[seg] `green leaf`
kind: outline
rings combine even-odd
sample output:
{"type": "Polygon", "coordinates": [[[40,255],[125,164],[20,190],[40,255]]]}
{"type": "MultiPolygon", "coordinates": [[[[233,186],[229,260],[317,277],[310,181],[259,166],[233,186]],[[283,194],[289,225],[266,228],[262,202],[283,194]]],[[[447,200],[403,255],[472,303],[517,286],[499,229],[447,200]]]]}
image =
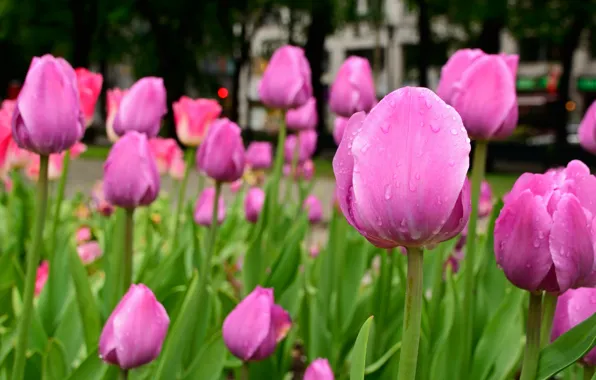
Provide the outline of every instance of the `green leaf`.
{"type": "MultiPolygon", "coordinates": [[[[357,305],[354,301],[357,297],[361,284],[362,279],[367,268],[367,259],[369,250],[372,246],[369,242],[362,238],[362,247],[354,255],[344,256],[346,252],[336,252],[336,254],[341,255],[341,266],[335,268],[338,279],[338,283],[341,289],[337,289],[339,300],[339,308],[336,312],[337,323],[339,323],[342,330],[346,329],[350,323],[353,317],[355,309],[357,305]]],[[[396,252],[392,254],[400,254],[396,252]]]]}
{"type": "Polygon", "coordinates": [[[367,351],[367,347],[371,324],[372,324],[373,316],[370,316],[367,320],[363,325],[359,333],[357,338],[352,352],[351,359],[350,380],[364,380],[367,351]]]}
{"type": "Polygon", "coordinates": [[[554,342],[541,350],[538,371],[537,380],[548,380],[553,376],[582,358],[588,352],[596,346],[596,313],[561,336],[554,342]]]}
{"type": "Polygon", "coordinates": [[[395,344],[384,354],[375,362],[369,365],[365,369],[365,374],[368,375],[376,372],[391,359],[391,357],[397,353],[401,348],[401,341],[395,344]]]}
{"type": "Polygon", "coordinates": [[[54,339],[50,339],[48,342],[48,346],[44,357],[43,358],[43,380],[63,380],[68,375],[69,369],[69,365],[66,359],[66,354],[64,346],[58,341],[54,339]]]}
{"type": "Polygon", "coordinates": [[[85,360],[79,365],[77,369],[73,371],[67,379],[68,380],[101,380],[104,376],[109,367],[109,366],[100,359],[98,355],[97,349],[89,354],[85,360]]]}
{"type": "Polygon", "coordinates": [[[227,350],[220,332],[218,332],[204,345],[182,378],[182,380],[193,380],[197,379],[206,380],[216,380],[220,379],[225,363],[227,354],[227,350]]]}
{"type": "MultiPolygon", "coordinates": [[[[81,348],[84,342],[83,335],[83,328],[81,319],[81,315],[74,297],[72,297],[68,302],[59,324],[56,329],[55,338],[64,346],[66,354],[67,361],[70,365],[81,352],[81,348]]],[[[94,346],[89,352],[96,350],[97,346],[94,346]]]]}
{"type": "Polygon", "coordinates": [[[73,249],[69,249],[69,265],[71,274],[75,288],[76,298],[83,323],[84,336],[87,352],[92,352],[98,342],[101,330],[100,313],[93,293],[90,285],[86,270],[77,252],[73,249]]]}

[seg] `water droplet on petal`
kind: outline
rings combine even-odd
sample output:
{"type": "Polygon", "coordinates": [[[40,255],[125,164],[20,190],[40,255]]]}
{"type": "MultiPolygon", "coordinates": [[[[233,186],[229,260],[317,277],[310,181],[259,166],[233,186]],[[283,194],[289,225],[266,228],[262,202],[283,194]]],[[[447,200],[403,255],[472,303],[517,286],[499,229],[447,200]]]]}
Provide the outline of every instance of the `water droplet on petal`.
{"type": "Polygon", "coordinates": [[[382,123],[381,125],[381,129],[384,133],[388,133],[390,128],[390,124],[388,123],[382,123]]]}
{"type": "Polygon", "coordinates": [[[377,224],[378,226],[382,226],[383,223],[382,222],[381,218],[379,217],[376,218],[377,224]]]}
{"type": "Polygon", "coordinates": [[[533,246],[536,248],[537,248],[541,245],[540,244],[539,240],[534,240],[533,242],[533,246]]]}
{"type": "Polygon", "coordinates": [[[425,103],[426,107],[430,109],[431,107],[432,109],[432,104],[431,104],[429,99],[427,98],[425,98],[425,103]]]}
{"type": "Polygon", "coordinates": [[[452,167],[455,166],[455,161],[453,160],[449,160],[448,164],[452,167]]]}
{"type": "Polygon", "coordinates": [[[418,181],[420,179],[420,175],[421,174],[417,173],[416,172],[415,177],[418,181]]]}
{"type": "Polygon", "coordinates": [[[450,131],[452,135],[457,135],[458,132],[457,131],[455,128],[452,128],[451,131],[450,131]]]}
{"type": "Polygon", "coordinates": [[[440,126],[436,124],[431,124],[430,127],[433,132],[438,133],[440,130],[440,126]]]}
{"type": "Polygon", "coordinates": [[[370,145],[367,141],[361,148],[361,152],[364,153],[369,149],[370,145]]]}
{"type": "Polygon", "coordinates": [[[385,186],[385,198],[386,200],[390,200],[392,195],[391,184],[390,186],[389,184],[385,186]]]}
{"type": "Polygon", "coordinates": [[[414,182],[410,182],[409,186],[409,190],[413,192],[417,190],[416,184],[414,182]]]}
{"type": "Polygon", "coordinates": [[[457,119],[454,115],[452,118],[453,121],[456,121],[457,119]]]}

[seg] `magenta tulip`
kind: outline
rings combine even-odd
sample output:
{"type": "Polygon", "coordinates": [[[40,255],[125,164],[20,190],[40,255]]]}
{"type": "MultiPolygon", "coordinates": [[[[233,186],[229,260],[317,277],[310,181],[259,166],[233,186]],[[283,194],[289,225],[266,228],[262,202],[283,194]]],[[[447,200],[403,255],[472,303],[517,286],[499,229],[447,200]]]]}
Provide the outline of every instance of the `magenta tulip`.
{"type": "Polygon", "coordinates": [[[311,72],[309,64],[304,54],[304,50],[298,47],[287,45],[276,50],[270,60],[259,84],[258,91],[260,100],[267,106],[274,108],[290,109],[299,107],[305,104],[312,95],[311,72]]]}
{"type": "Polygon", "coordinates": [[[103,185],[105,198],[109,203],[125,208],[149,205],[156,199],[160,189],[160,179],[155,160],[149,146],[147,137],[143,134],[133,131],[125,135],[114,144],[104,164],[104,181],[103,185]]]}
{"type": "Polygon", "coordinates": [[[334,113],[344,117],[350,117],[355,113],[360,111],[369,112],[375,104],[376,98],[374,81],[369,61],[363,57],[351,56],[346,59],[341,66],[333,83],[330,90],[329,106],[334,113]]]}
{"type": "MultiPolygon", "coordinates": [[[[215,188],[211,187],[203,190],[195,205],[194,217],[195,223],[200,225],[210,227],[212,222],[213,208],[215,197],[215,188]]],[[[222,224],[226,216],[226,210],[223,196],[220,196],[218,200],[218,214],[217,216],[218,224],[222,224]]]]}
{"type": "Polygon", "coordinates": [[[79,93],[81,106],[85,119],[86,125],[88,126],[92,124],[95,111],[95,107],[100,94],[103,82],[103,76],[100,74],[92,72],[84,68],[77,68],[75,71],[77,80],[77,84],[79,93]]]}
{"type": "Polygon", "coordinates": [[[34,293],[37,297],[38,296],[44,288],[49,276],[49,262],[45,260],[40,263],[37,269],[36,276],[35,289],[34,293]]]}
{"type": "Polygon", "coordinates": [[[119,137],[130,131],[134,131],[145,134],[148,138],[157,137],[161,124],[162,117],[167,113],[166,94],[166,90],[162,78],[152,77],[144,77],[137,81],[123,96],[115,116],[113,126],[114,131],[119,137]]]}
{"type": "Polygon", "coordinates": [[[173,103],[173,108],[176,127],[176,132],[179,139],[185,146],[197,146],[201,144],[205,137],[209,127],[221,114],[222,108],[216,100],[210,99],[192,99],[186,96],[182,96],[179,101],[173,103]]]}
{"type": "Polygon", "coordinates": [[[318,122],[318,117],[315,98],[310,98],[304,105],[298,108],[294,109],[288,110],[286,114],[286,124],[289,130],[300,130],[311,129],[315,128],[318,122]]]}
{"type": "Polygon", "coordinates": [[[517,181],[505,200],[505,204],[496,222],[494,234],[494,248],[497,262],[509,280],[517,287],[531,291],[542,290],[555,293],[561,293],[571,288],[596,285],[596,273],[593,268],[595,262],[592,238],[595,227],[592,216],[596,210],[596,177],[590,175],[588,167],[579,161],[571,161],[565,170],[554,171],[544,174],[524,174],[517,181]]]}
{"type": "Polygon", "coordinates": [[[584,149],[593,154],[596,154],[596,101],[591,104],[583,118],[580,124],[578,131],[578,135],[580,144],[584,149]]]}
{"type": "Polygon", "coordinates": [[[373,244],[383,248],[428,246],[450,239],[462,231],[468,220],[471,206],[469,188],[465,181],[469,163],[470,143],[458,113],[428,89],[405,87],[390,93],[367,115],[361,111],[350,118],[342,140],[333,161],[333,167],[337,183],[336,194],[342,211],[348,222],[373,244]]]}
{"type": "Polygon", "coordinates": [[[303,207],[308,214],[308,219],[311,224],[318,223],[321,221],[323,216],[322,205],[320,201],[317,197],[313,195],[309,195],[304,202],[303,207]]]}
{"type": "Polygon", "coordinates": [[[274,353],[278,342],[285,337],[292,323],[288,313],[280,306],[274,303],[273,289],[263,288],[258,286],[233,309],[224,320],[222,331],[224,342],[233,355],[244,361],[256,361],[264,359],[274,353]]]}
{"type": "Polygon", "coordinates": [[[308,181],[312,179],[314,175],[315,171],[315,166],[313,161],[309,159],[303,163],[302,163],[298,169],[299,174],[304,180],[308,181]]]}
{"type": "Polygon", "coordinates": [[[256,223],[258,219],[264,204],[265,198],[265,192],[261,189],[257,187],[254,187],[249,189],[246,195],[244,204],[246,220],[252,223],[256,223]]]}
{"type": "Polygon", "coordinates": [[[292,163],[296,150],[296,146],[298,143],[298,163],[302,163],[311,158],[316,149],[317,140],[318,136],[316,130],[305,130],[289,136],[286,139],[284,147],[284,156],[286,163],[292,163]]]}
{"type": "Polygon", "coordinates": [[[116,365],[123,369],[135,368],[153,361],[159,356],[170,322],[168,315],[164,307],[159,303],[151,290],[143,284],[133,284],[118,304],[108,319],[101,334],[99,344],[99,355],[101,359],[108,363],[116,365]]]}
{"type": "Polygon", "coordinates": [[[33,58],[23,86],[16,102],[16,106],[12,118],[12,135],[19,147],[39,154],[48,155],[52,153],[59,153],[69,148],[82,138],[84,131],[85,123],[78,92],[75,72],[68,62],[61,58],[56,58],[50,55],[45,55],[40,58],[33,58]]]}
{"type": "MultiPolygon", "coordinates": [[[[553,341],[571,329],[587,319],[596,313],[596,288],[581,288],[573,290],[569,290],[558,297],[556,308],[553,320],[553,324],[551,338],[553,341]]],[[[591,367],[596,366],[596,348],[588,352],[582,359],[583,364],[591,367]]]]}
{"type": "Polygon", "coordinates": [[[272,164],[272,145],[268,142],[251,142],[246,151],[246,163],[249,167],[253,169],[260,170],[269,169],[272,164]]]}
{"type": "Polygon", "coordinates": [[[320,358],[313,361],[307,368],[303,380],[334,380],[335,378],[332,370],[327,359],[320,359],[320,358]]]}
{"type": "Polygon", "coordinates": [[[196,163],[199,169],[203,171],[210,177],[217,181],[224,182],[234,182],[242,176],[244,170],[245,160],[245,151],[241,135],[241,131],[238,125],[225,118],[216,120],[209,129],[205,140],[201,145],[197,152],[196,163]]]}
{"type": "Polygon", "coordinates": [[[445,101],[455,107],[461,117],[470,137],[477,139],[495,139],[509,137],[517,124],[518,114],[518,107],[516,93],[516,76],[519,59],[517,55],[488,55],[478,50],[463,49],[453,55],[443,68],[437,92],[445,101]]]}
{"type": "Polygon", "coordinates": [[[334,125],[333,136],[336,144],[339,145],[343,137],[344,131],[349,119],[344,117],[338,116],[335,118],[334,125]]]}

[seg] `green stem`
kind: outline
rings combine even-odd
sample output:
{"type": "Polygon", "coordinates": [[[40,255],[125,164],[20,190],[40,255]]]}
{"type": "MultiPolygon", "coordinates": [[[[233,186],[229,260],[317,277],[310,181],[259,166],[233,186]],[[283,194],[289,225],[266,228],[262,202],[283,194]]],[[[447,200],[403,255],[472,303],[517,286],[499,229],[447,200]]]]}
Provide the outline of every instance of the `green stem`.
{"type": "Polygon", "coordinates": [[[248,362],[243,362],[242,369],[242,373],[241,380],[249,380],[249,369],[248,362]]]}
{"type": "Polygon", "coordinates": [[[125,294],[131,286],[133,273],[133,252],[134,230],[134,208],[124,210],[126,211],[125,223],[124,244],[123,267],[123,293],[125,294]]]}
{"type": "Polygon", "coordinates": [[[174,216],[174,225],[172,235],[172,251],[174,254],[177,248],[177,243],[179,239],[177,237],[180,221],[180,215],[181,215],[185,200],[185,195],[190,171],[193,166],[193,159],[195,155],[195,149],[189,147],[186,152],[185,163],[186,166],[184,176],[180,185],[177,204],[176,212],[174,216]]]}
{"type": "MultiPolygon", "coordinates": [[[[297,168],[299,156],[300,137],[299,133],[295,135],[297,137],[296,141],[296,145],[293,154],[291,165],[291,169],[286,182],[286,192],[285,199],[287,200],[291,199],[292,193],[292,189],[294,181],[298,181],[299,177],[297,172],[297,168]]],[[[298,208],[302,207],[299,203],[298,208]]]]}
{"type": "Polygon", "coordinates": [[[211,225],[208,237],[207,237],[205,249],[206,251],[205,260],[200,271],[200,280],[203,284],[203,288],[208,285],[211,272],[211,263],[213,254],[215,249],[216,235],[219,223],[218,222],[218,201],[221,194],[222,187],[222,183],[216,180],[215,187],[215,192],[212,215],[211,225]]]}
{"type": "Polygon", "coordinates": [[[528,317],[527,321],[526,344],[520,380],[536,380],[540,350],[540,330],[542,315],[542,293],[537,294],[531,293],[530,296],[528,317]]]}
{"type": "Polygon", "coordinates": [[[64,197],[65,190],[65,186],[67,181],[69,169],[70,157],[70,152],[71,151],[67,150],[64,156],[63,161],[63,168],[60,179],[56,195],[54,215],[52,229],[50,237],[50,243],[48,251],[50,256],[50,265],[52,262],[52,256],[55,251],[55,247],[58,227],[60,223],[61,208],[64,197]]]}
{"type": "Polygon", "coordinates": [[[123,368],[120,372],[119,380],[128,380],[128,378],[129,370],[125,370],[123,368]]]}
{"type": "Polygon", "coordinates": [[[555,294],[546,292],[544,296],[543,305],[542,325],[541,332],[541,347],[545,347],[549,344],[555,310],[557,302],[558,296],[555,294]]]}
{"type": "Polygon", "coordinates": [[[423,249],[415,247],[409,247],[407,255],[407,273],[406,292],[404,316],[401,353],[399,367],[398,380],[415,380],[417,364],[421,325],[423,289],[423,249]]]}
{"type": "Polygon", "coordinates": [[[488,141],[478,140],[475,147],[472,170],[471,189],[471,212],[468,225],[468,234],[466,243],[467,249],[464,261],[464,292],[463,309],[461,314],[463,319],[462,324],[463,328],[462,337],[463,352],[461,357],[462,361],[462,369],[461,379],[467,379],[472,351],[474,316],[475,263],[477,226],[479,198],[481,185],[485,173],[485,169],[488,141]]]}
{"type": "MultiPolygon", "coordinates": [[[[282,121],[280,125],[278,136],[274,166],[273,173],[273,181],[270,192],[273,201],[272,204],[277,205],[279,201],[278,197],[279,191],[279,185],[283,167],[284,159],[284,148],[286,137],[285,112],[282,116],[282,121]]],[[[271,207],[269,211],[271,216],[275,215],[276,207],[271,207]]],[[[270,218],[269,220],[275,220],[270,218]]]]}
{"type": "Polygon", "coordinates": [[[584,376],[584,380],[592,380],[596,371],[596,367],[589,366],[585,366],[583,369],[584,376]]]}
{"type": "Polygon", "coordinates": [[[46,217],[48,190],[48,170],[49,156],[45,155],[41,155],[39,177],[37,183],[37,206],[33,239],[31,249],[28,253],[25,283],[23,301],[23,308],[18,329],[18,335],[15,352],[15,358],[13,369],[12,380],[22,380],[24,375],[25,363],[25,357],[28,341],[29,331],[34,307],[33,302],[37,269],[40,259],[43,242],[43,231],[46,217]]]}

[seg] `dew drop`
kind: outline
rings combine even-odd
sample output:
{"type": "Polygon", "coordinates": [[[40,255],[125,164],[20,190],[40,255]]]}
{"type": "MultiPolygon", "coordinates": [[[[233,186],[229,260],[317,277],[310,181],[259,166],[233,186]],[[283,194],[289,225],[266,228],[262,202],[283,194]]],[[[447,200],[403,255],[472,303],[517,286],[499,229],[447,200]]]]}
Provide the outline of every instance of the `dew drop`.
{"type": "Polygon", "coordinates": [[[377,224],[378,226],[382,226],[383,223],[382,222],[381,218],[379,217],[376,218],[377,224]]]}
{"type": "Polygon", "coordinates": [[[450,167],[454,167],[455,165],[455,161],[453,160],[449,160],[448,164],[449,164],[450,167]]]}
{"type": "Polygon", "coordinates": [[[409,190],[413,192],[417,190],[416,184],[414,182],[410,182],[409,186],[409,190]]]}
{"type": "Polygon", "coordinates": [[[417,173],[416,172],[415,177],[418,181],[420,179],[420,175],[421,174],[417,173]]]}
{"type": "Polygon", "coordinates": [[[385,123],[381,124],[381,129],[384,133],[388,133],[390,128],[390,124],[388,123],[385,123]]]}
{"type": "Polygon", "coordinates": [[[452,118],[453,121],[456,121],[457,119],[454,115],[452,118]]]}
{"type": "Polygon", "coordinates": [[[452,128],[450,132],[451,132],[452,135],[457,135],[457,133],[458,133],[456,129],[452,128]]]}
{"type": "Polygon", "coordinates": [[[425,98],[425,104],[428,109],[432,108],[432,104],[431,104],[429,99],[427,98],[425,98]]]}
{"type": "Polygon", "coordinates": [[[368,142],[366,143],[361,147],[361,151],[362,153],[366,153],[369,148],[370,148],[370,144],[368,142]]]}
{"type": "Polygon", "coordinates": [[[433,132],[438,133],[440,130],[440,126],[436,124],[431,124],[430,127],[433,132]]]}
{"type": "Polygon", "coordinates": [[[526,263],[526,268],[530,269],[532,266],[529,262],[527,265],[526,263]]]}
{"type": "Polygon", "coordinates": [[[386,200],[390,200],[392,196],[391,184],[390,186],[389,184],[385,186],[385,193],[384,195],[386,200]]]}
{"type": "Polygon", "coordinates": [[[438,196],[437,199],[437,203],[438,205],[442,205],[443,202],[440,196],[438,196]]]}
{"type": "Polygon", "coordinates": [[[541,245],[540,244],[539,240],[534,240],[533,242],[533,246],[536,248],[537,248],[541,245]]]}

